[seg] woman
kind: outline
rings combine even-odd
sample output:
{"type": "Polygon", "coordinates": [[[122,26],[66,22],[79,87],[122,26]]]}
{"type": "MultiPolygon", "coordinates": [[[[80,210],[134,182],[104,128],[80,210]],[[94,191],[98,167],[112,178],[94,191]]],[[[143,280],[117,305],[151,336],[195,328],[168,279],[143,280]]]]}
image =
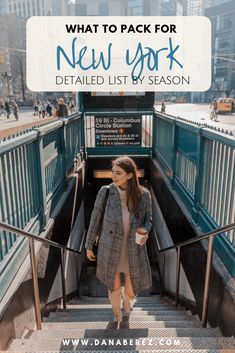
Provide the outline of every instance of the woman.
{"type": "Polygon", "coordinates": [[[136,166],[133,160],[126,156],[122,156],[112,161],[112,177],[113,183],[108,186],[103,186],[98,193],[95,203],[94,209],[92,213],[85,246],[87,250],[87,256],[89,260],[95,261],[96,257],[92,249],[96,236],[102,211],[103,204],[107,188],[109,188],[109,192],[98,249],[97,262],[97,277],[105,284],[108,289],[108,295],[114,314],[115,321],[122,321],[121,306],[121,298],[123,301],[123,307],[128,313],[131,308],[131,301],[138,293],[147,288],[151,287],[152,282],[151,277],[151,272],[145,244],[148,238],[148,233],[151,228],[152,208],[150,195],[149,191],[139,185],[136,166]],[[136,243],[135,235],[137,227],[144,227],[148,231],[139,244],[136,243]],[[124,288],[121,288],[121,282],[120,273],[123,272],[125,277],[125,283],[124,288]]]}

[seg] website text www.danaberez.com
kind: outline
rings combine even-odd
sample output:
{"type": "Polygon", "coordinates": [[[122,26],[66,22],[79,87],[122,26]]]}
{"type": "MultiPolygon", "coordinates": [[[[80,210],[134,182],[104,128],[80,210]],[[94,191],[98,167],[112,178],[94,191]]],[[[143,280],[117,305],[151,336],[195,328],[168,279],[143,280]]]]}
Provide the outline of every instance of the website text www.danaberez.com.
{"type": "Polygon", "coordinates": [[[80,345],[85,346],[100,346],[98,345],[105,346],[152,346],[156,345],[165,346],[178,346],[181,344],[179,339],[174,339],[162,338],[156,339],[150,338],[146,338],[132,339],[134,338],[126,339],[120,338],[114,339],[87,339],[83,338],[77,339],[73,338],[75,339],[63,339],[61,343],[65,346],[76,346],[80,345]]]}

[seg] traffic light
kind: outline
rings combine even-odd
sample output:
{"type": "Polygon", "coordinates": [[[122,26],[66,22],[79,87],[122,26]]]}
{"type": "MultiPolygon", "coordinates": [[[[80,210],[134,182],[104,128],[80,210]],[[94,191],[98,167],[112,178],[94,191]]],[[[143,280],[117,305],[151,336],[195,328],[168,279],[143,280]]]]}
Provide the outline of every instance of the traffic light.
{"type": "Polygon", "coordinates": [[[0,50],[0,64],[4,64],[4,55],[3,51],[0,50]]]}

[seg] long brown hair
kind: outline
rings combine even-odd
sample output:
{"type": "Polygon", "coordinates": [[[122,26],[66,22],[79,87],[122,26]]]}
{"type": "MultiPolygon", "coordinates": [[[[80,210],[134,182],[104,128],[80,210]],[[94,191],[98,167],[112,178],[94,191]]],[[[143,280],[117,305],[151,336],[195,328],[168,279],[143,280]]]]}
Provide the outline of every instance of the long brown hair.
{"type": "Polygon", "coordinates": [[[129,211],[133,211],[136,217],[139,218],[140,216],[140,187],[137,175],[137,168],[135,163],[130,157],[126,156],[121,156],[112,161],[112,166],[116,165],[123,169],[127,174],[132,173],[133,177],[128,180],[127,189],[126,191],[127,195],[127,206],[129,210],[129,211]]]}

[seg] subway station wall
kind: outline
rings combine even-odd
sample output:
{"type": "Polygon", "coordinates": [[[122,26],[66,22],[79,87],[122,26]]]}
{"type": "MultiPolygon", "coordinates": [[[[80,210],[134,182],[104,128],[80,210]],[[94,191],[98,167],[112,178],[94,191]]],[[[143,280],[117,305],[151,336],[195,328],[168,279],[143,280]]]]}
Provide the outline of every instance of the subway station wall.
{"type": "MultiPolygon", "coordinates": [[[[172,240],[174,244],[197,236],[189,219],[189,214],[177,195],[171,187],[160,166],[153,158],[151,165],[151,174],[150,181],[154,194],[156,197],[167,227],[171,235],[172,240]]],[[[235,334],[235,318],[233,313],[235,312],[234,289],[234,282],[225,267],[221,268],[220,264],[216,255],[214,253],[211,281],[211,287],[209,301],[209,311],[208,315],[209,323],[214,327],[219,326],[224,334],[230,336],[235,334]]],[[[182,248],[181,253],[181,264],[196,302],[196,310],[201,317],[202,308],[206,261],[206,250],[201,242],[193,245],[191,247],[187,246],[182,248]]],[[[174,276],[168,274],[167,284],[170,293],[173,288],[174,276]]],[[[187,293],[183,293],[185,290],[181,288],[181,294],[186,295],[186,298],[190,299],[187,293]]],[[[175,259],[171,258],[170,265],[174,263],[175,259]]],[[[167,260],[165,265],[169,264],[167,260]]]]}

